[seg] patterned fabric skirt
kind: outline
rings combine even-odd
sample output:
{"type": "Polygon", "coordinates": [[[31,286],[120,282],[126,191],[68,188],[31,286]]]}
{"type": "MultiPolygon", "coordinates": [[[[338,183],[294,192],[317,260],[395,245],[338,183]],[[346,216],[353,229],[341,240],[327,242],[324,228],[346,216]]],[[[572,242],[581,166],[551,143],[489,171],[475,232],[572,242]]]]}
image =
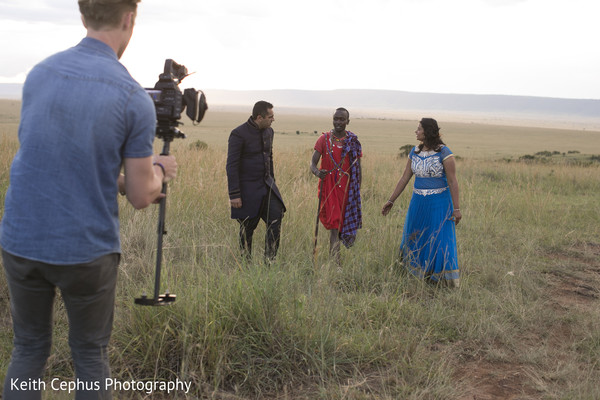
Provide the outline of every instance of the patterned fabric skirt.
{"type": "Polygon", "coordinates": [[[435,282],[446,281],[451,285],[458,286],[459,270],[457,260],[457,252],[455,222],[449,219],[452,215],[453,207],[449,189],[441,193],[424,195],[413,193],[405,221],[400,251],[400,256],[409,272],[420,278],[428,278],[435,282]]]}

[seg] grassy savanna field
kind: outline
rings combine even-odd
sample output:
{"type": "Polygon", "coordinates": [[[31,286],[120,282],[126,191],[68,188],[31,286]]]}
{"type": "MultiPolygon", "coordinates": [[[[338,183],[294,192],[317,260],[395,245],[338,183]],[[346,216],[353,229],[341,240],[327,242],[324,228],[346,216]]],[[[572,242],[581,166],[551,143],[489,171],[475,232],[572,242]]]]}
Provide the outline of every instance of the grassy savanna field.
{"type": "MultiPolygon", "coordinates": [[[[320,226],[317,267],[313,268],[312,249],[317,207],[316,180],[307,169],[317,133],[331,128],[331,116],[286,114],[275,109],[275,175],[288,210],[283,221],[281,245],[275,264],[265,265],[262,260],[264,223],[255,231],[254,262],[246,263],[238,255],[237,223],[229,218],[225,165],[228,133],[250,114],[210,109],[201,125],[194,127],[184,118],[187,139],[178,139],[170,146],[179,163],[179,178],[169,186],[161,289],[178,295],[174,305],[157,308],[134,306],[133,298],[153,291],[156,242],[157,206],[137,212],[121,198],[121,226],[123,249],[111,352],[113,376],[123,381],[183,380],[192,384],[190,393],[123,391],[114,394],[119,399],[173,398],[262,399],[600,399],[600,185],[600,131],[495,126],[439,120],[444,140],[456,155],[463,219],[457,230],[462,285],[456,290],[431,286],[406,275],[395,259],[411,190],[404,192],[386,219],[379,214],[407,162],[398,156],[400,146],[416,144],[414,133],[420,114],[409,120],[366,118],[351,114],[349,129],[358,134],[363,146],[363,225],[353,249],[342,249],[343,270],[339,271],[327,261],[327,232],[320,226]]],[[[0,200],[4,201],[10,163],[17,148],[18,102],[2,101],[0,105],[0,200]]],[[[54,346],[45,380],[73,377],[67,341],[67,322],[62,303],[56,303],[54,346]]],[[[0,379],[6,373],[12,337],[5,276],[0,273],[0,379]]],[[[70,399],[66,392],[47,391],[45,399],[70,399]]]]}

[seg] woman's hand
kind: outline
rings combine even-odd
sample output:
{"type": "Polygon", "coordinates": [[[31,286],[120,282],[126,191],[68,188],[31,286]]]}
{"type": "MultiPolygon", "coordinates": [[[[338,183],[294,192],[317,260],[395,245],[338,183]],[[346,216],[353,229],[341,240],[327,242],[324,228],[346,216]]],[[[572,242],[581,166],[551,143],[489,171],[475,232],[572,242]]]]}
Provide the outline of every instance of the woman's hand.
{"type": "Polygon", "coordinates": [[[384,205],[381,212],[383,216],[386,216],[392,208],[394,204],[393,202],[389,201],[387,201],[384,205]]]}
{"type": "Polygon", "coordinates": [[[458,209],[454,209],[452,215],[449,219],[455,222],[455,225],[459,225],[458,224],[462,218],[462,215],[460,210],[458,209]]]}

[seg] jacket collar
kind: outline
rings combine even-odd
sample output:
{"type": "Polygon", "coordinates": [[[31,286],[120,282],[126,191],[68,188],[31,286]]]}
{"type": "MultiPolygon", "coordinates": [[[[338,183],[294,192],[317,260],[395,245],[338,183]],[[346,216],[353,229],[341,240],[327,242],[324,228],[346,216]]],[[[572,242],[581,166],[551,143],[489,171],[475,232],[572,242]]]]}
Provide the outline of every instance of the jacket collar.
{"type": "Polygon", "coordinates": [[[265,130],[263,129],[259,129],[259,127],[255,121],[252,117],[249,117],[248,122],[248,124],[258,131],[258,132],[262,132],[265,130]]]}

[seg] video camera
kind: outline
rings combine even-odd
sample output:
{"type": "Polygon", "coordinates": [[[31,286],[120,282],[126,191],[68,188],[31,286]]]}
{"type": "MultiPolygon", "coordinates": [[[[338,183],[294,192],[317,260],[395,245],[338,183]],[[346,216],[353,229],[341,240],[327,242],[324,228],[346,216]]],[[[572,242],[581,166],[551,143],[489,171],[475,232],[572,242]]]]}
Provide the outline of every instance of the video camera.
{"type": "Polygon", "coordinates": [[[185,138],[185,135],[177,129],[177,126],[182,124],[179,120],[183,111],[186,110],[186,115],[196,124],[202,120],[207,109],[206,97],[202,91],[198,91],[192,88],[185,89],[183,94],[178,86],[183,79],[189,75],[186,67],[175,62],[171,58],[165,61],[164,71],[160,76],[153,89],[145,88],[146,91],[154,101],[156,112],[157,121],[156,136],[166,141],[170,141],[174,138],[185,138]]]}

